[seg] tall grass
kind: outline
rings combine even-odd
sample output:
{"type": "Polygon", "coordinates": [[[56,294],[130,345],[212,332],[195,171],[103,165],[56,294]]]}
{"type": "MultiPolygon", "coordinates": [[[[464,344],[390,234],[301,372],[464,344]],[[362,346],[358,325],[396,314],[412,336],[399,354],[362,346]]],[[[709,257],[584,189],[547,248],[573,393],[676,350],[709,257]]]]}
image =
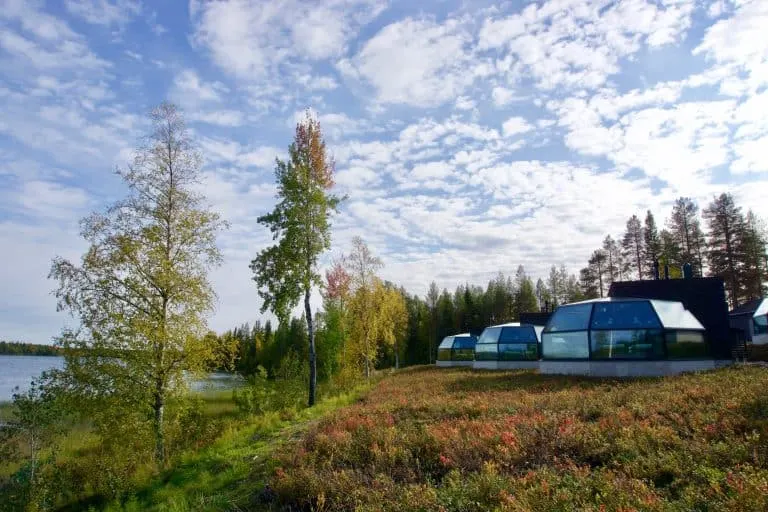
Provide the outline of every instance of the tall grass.
{"type": "MultiPolygon", "coordinates": [[[[123,481],[119,499],[115,500],[93,483],[100,478],[94,472],[103,470],[105,461],[100,460],[98,439],[90,431],[88,425],[77,425],[60,440],[56,457],[56,482],[50,482],[56,489],[56,509],[65,510],[237,510],[257,499],[259,481],[262,485],[270,471],[270,455],[286,441],[295,438],[308,422],[352,402],[371,385],[361,385],[347,392],[334,393],[326,388],[318,405],[310,410],[298,403],[279,411],[272,411],[257,415],[244,413],[238,408],[231,390],[208,391],[196,394],[203,422],[217,426],[198,439],[192,439],[189,447],[173,455],[170,469],[158,474],[150,460],[133,468],[128,481],[123,481]]],[[[3,481],[19,469],[19,465],[0,462],[0,506],[3,501],[3,481]]],[[[12,406],[8,404],[2,408],[3,414],[12,415],[12,406]]]]}

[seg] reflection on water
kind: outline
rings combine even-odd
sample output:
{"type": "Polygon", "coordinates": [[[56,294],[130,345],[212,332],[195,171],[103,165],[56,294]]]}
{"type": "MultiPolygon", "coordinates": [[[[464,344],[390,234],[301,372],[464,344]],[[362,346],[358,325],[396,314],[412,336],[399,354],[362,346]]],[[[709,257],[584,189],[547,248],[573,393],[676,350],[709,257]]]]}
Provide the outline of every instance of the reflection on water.
{"type": "Polygon", "coordinates": [[[53,356],[20,356],[0,355],[0,402],[13,400],[11,399],[17,385],[22,392],[28,389],[32,380],[40,375],[44,371],[56,368],[61,369],[64,365],[64,358],[53,356]]]}
{"type": "Polygon", "coordinates": [[[194,391],[210,391],[230,389],[236,388],[244,385],[245,381],[240,375],[221,372],[215,372],[209,374],[207,378],[194,380],[190,384],[190,388],[194,391]]]}
{"type": "MultiPolygon", "coordinates": [[[[54,368],[59,369],[64,368],[64,358],[52,356],[20,356],[0,355],[0,402],[11,401],[16,387],[22,392],[28,389],[33,379],[37,377],[43,372],[54,368]]],[[[220,372],[214,372],[204,379],[191,380],[190,388],[195,391],[211,391],[235,388],[244,385],[244,380],[239,375],[220,372]]]]}

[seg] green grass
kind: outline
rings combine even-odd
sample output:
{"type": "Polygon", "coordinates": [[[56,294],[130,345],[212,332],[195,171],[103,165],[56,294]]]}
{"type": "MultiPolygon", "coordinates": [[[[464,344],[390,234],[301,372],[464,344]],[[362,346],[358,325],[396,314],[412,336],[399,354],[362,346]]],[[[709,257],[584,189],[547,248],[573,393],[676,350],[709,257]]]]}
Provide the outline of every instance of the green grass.
{"type": "MultiPolygon", "coordinates": [[[[221,430],[213,442],[197,450],[190,449],[173,457],[170,468],[160,474],[154,473],[150,464],[139,467],[132,479],[133,493],[118,503],[108,503],[101,496],[85,491],[70,490],[61,510],[83,510],[87,509],[176,511],[183,510],[235,510],[251,508],[271,471],[270,457],[287,442],[291,442],[315,420],[358,399],[371,385],[363,385],[349,392],[321,399],[313,409],[304,408],[254,415],[243,414],[237,408],[231,390],[204,391],[196,394],[202,401],[202,411],[207,421],[214,420],[220,425],[221,430]]],[[[98,454],[98,440],[86,425],[78,425],[60,440],[57,464],[88,467],[88,461],[98,454]]],[[[3,480],[19,469],[19,465],[0,462],[0,488],[3,480]]],[[[12,418],[12,403],[0,405],[0,414],[7,418],[12,418]]]]}
{"type": "MultiPolygon", "coordinates": [[[[356,401],[368,387],[364,386],[350,392],[322,400],[313,408],[294,411],[273,412],[258,416],[226,432],[212,445],[198,452],[186,455],[171,469],[153,480],[125,503],[109,505],[106,509],[112,511],[138,511],[142,510],[167,511],[233,510],[251,509],[259,507],[259,496],[273,468],[273,455],[298,438],[314,421],[356,401]]],[[[211,396],[206,399],[210,411],[229,412],[231,405],[222,394],[217,397],[211,396]]]]}
{"type": "Polygon", "coordinates": [[[0,422],[5,421],[11,419],[13,415],[12,410],[12,403],[8,402],[0,402],[0,422]]]}

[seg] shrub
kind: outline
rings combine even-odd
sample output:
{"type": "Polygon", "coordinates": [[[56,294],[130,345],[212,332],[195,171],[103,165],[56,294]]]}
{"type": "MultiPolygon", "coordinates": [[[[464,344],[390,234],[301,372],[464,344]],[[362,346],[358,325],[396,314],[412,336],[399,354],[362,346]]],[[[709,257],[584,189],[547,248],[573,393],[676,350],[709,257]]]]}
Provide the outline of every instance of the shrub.
{"type": "Polygon", "coordinates": [[[627,510],[768,510],[767,412],[763,396],[768,380],[767,368],[743,367],[661,379],[617,380],[541,376],[528,372],[475,373],[461,370],[413,369],[385,378],[360,402],[319,423],[274,462],[277,468],[270,483],[284,508],[344,510],[627,510]]]}

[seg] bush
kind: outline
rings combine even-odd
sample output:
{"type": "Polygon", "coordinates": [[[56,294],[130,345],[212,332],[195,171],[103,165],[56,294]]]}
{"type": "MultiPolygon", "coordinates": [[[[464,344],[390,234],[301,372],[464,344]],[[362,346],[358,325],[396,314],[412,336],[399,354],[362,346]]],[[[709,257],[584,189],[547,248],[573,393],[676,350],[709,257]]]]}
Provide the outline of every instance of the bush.
{"type": "Polygon", "coordinates": [[[256,373],[247,379],[247,385],[233,392],[233,399],[241,412],[249,414],[257,414],[294,409],[306,403],[308,376],[304,365],[295,352],[291,351],[281,362],[274,379],[269,379],[267,372],[263,367],[259,366],[256,373]]]}

